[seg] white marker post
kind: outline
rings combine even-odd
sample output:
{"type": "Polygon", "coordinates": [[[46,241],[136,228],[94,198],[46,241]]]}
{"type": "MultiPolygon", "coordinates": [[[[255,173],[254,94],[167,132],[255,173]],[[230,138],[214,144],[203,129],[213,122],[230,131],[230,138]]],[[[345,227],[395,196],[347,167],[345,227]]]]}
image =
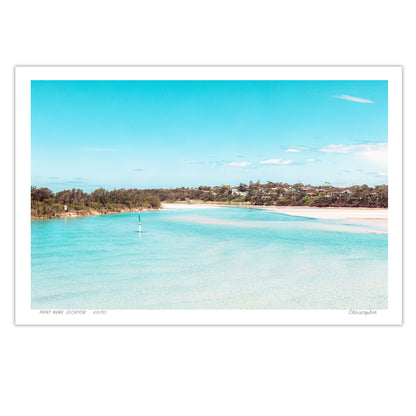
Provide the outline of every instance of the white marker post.
{"type": "Polygon", "coordinates": [[[139,216],[139,233],[141,233],[141,222],[140,213],[139,216]]]}

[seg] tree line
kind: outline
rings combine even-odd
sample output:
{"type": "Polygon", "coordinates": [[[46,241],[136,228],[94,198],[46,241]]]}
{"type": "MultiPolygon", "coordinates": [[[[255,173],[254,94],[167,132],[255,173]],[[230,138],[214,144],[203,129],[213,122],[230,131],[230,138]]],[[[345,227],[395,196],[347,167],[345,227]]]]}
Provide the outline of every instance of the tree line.
{"type": "Polygon", "coordinates": [[[242,183],[235,187],[229,185],[215,186],[201,186],[193,188],[157,189],[153,190],[159,197],[162,202],[190,201],[195,202],[213,202],[239,204],[261,205],[294,206],[339,207],[355,207],[388,208],[388,185],[380,185],[372,187],[366,185],[357,185],[344,188],[330,185],[318,186],[306,185],[299,183],[291,185],[287,183],[269,181],[265,184],[250,181],[249,185],[242,183]]]}
{"type": "Polygon", "coordinates": [[[90,215],[95,213],[102,214],[114,213],[132,210],[153,209],[160,209],[160,202],[158,195],[154,192],[136,189],[116,189],[109,191],[103,188],[99,188],[89,193],[79,189],[66,190],[55,193],[46,187],[40,188],[31,186],[31,212],[32,218],[50,218],[62,216],[66,212],[73,213],[77,215],[90,215]]]}
{"type": "Polygon", "coordinates": [[[94,213],[104,214],[129,210],[159,209],[161,202],[192,202],[261,205],[290,206],[335,207],[355,207],[388,208],[388,185],[380,185],[372,187],[366,185],[356,185],[344,188],[336,187],[327,183],[323,186],[315,186],[298,183],[291,185],[286,183],[269,181],[265,184],[251,181],[247,184],[241,183],[233,188],[229,185],[213,186],[200,186],[196,188],[188,188],[184,187],[167,189],[121,189],[107,190],[103,188],[99,188],[89,193],[79,189],[66,190],[55,193],[47,188],[31,187],[31,206],[32,218],[49,218],[58,217],[67,212],[71,212],[81,215],[90,215],[94,213]]]}

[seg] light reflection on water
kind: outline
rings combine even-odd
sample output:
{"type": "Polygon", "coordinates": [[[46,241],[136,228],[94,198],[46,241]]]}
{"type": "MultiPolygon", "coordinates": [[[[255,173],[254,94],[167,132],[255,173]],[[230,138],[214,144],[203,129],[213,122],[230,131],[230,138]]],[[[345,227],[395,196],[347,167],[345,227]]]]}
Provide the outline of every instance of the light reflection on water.
{"type": "Polygon", "coordinates": [[[138,309],[314,309],[387,308],[387,234],[369,234],[380,230],[333,220],[328,221],[297,217],[259,210],[233,208],[165,210],[141,213],[142,233],[138,232],[138,213],[65,219],[32,221],[32,308],[138,309]]]}

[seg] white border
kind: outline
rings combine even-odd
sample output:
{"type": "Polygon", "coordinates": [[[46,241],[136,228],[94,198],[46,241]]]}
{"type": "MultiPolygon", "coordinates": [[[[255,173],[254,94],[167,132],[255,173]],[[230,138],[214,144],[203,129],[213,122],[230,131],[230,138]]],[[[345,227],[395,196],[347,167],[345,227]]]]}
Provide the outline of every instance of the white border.
{"type": "Polygon", "coordinates": [[[81,325],[275,325],[293,324],[358,325],[397,325],[402,323],[402,67],[257,67],[217,66],[191,67],[146,66],[142,67],[15,67],[15,272],[15,323],[19,325],[34,324],[60,325],[64,324],[81,325]],[[347,310],[124,310],[108,311],[102,315],[87,311],[83,315],[69,314],[40,314],[38,310],[31,310],[30,208],[31,162],[30,140],[31,134],[31,80],[388,80],[389,188],[388,309],[370,315],[352,314],[347,310]]]}

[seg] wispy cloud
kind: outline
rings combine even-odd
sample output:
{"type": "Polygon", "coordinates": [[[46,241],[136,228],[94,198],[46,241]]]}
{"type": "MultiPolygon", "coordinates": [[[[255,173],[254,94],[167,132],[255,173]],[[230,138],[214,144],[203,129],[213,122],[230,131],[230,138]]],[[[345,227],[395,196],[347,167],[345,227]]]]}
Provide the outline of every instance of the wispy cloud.
{"type": "Polygon", "coordinates": [[[308,148],[301,146],[288,146],[284,151],[284,152],[288,152],[297,153],[308,148]]]}
{"type": "Polygon", "coordinates": [[[133,169],[133,171],[140,172],[144,171],[144,169],[140,168],[136,169],[133,169]]]}
{"type": "Polygon", "coordinates": [[[336,96],[332,96],[335,98],[349,101],[361,103],[374,103],[374,102],[368,99],[361,98],[347,95],[340,95],[336,96]]]}
{"type": "Polygon", "coordinates": [[[305,161],[308,163],[312,163],[316,161],[316,159],[312,158],[308,159],[305,161]]]}
{"type": "Polygon", "coordinates": [[[388,152],[388,147],[387,143],[383,142],[377,143],[369,143],[353,145],[337,144],[332,144],[322,147],[319,151],[327,153],[331,153],[352,154],[374,164],[382,166],[387,166],[388,152]]]}
{"type": "Polygon", "coordinates": [[[243,162],[234,162],[224,163],[224,166],[241,167],[246,167],[251,166],[251,162],[241,161],[243,162]]]}
{"type": "Polygon", "coordinates": [[[325,146],[318,150],[321,152],[330,153],[345,153],[345,154],[350,152],[354,149],[360,145],[354,145],[336,144],[330,144],[326,146],[325,146]]]}
{"type": "Polygon", "coordinates": [[[261,161],[260,164],[273,165],[287,165],[292,163],[292,160],[273,159],[272,159],[268,159],[270,160],[261,161]]]}
{"type": "Polygon", "coordinates": [[[368,151],[387,150],[387,143],[383,142],[374,143],[373,141],[369,143],[357,144],[352,145],[338,144],[331,144],[323,147],[318,150],[322,152],[333,153],[348,153],[368,151]]]}
{"type": "Polygon", "coordinates": [[[384,177],[388,176],[386,172],[378,172],[377,175],[380,176],[384,177]]]}

